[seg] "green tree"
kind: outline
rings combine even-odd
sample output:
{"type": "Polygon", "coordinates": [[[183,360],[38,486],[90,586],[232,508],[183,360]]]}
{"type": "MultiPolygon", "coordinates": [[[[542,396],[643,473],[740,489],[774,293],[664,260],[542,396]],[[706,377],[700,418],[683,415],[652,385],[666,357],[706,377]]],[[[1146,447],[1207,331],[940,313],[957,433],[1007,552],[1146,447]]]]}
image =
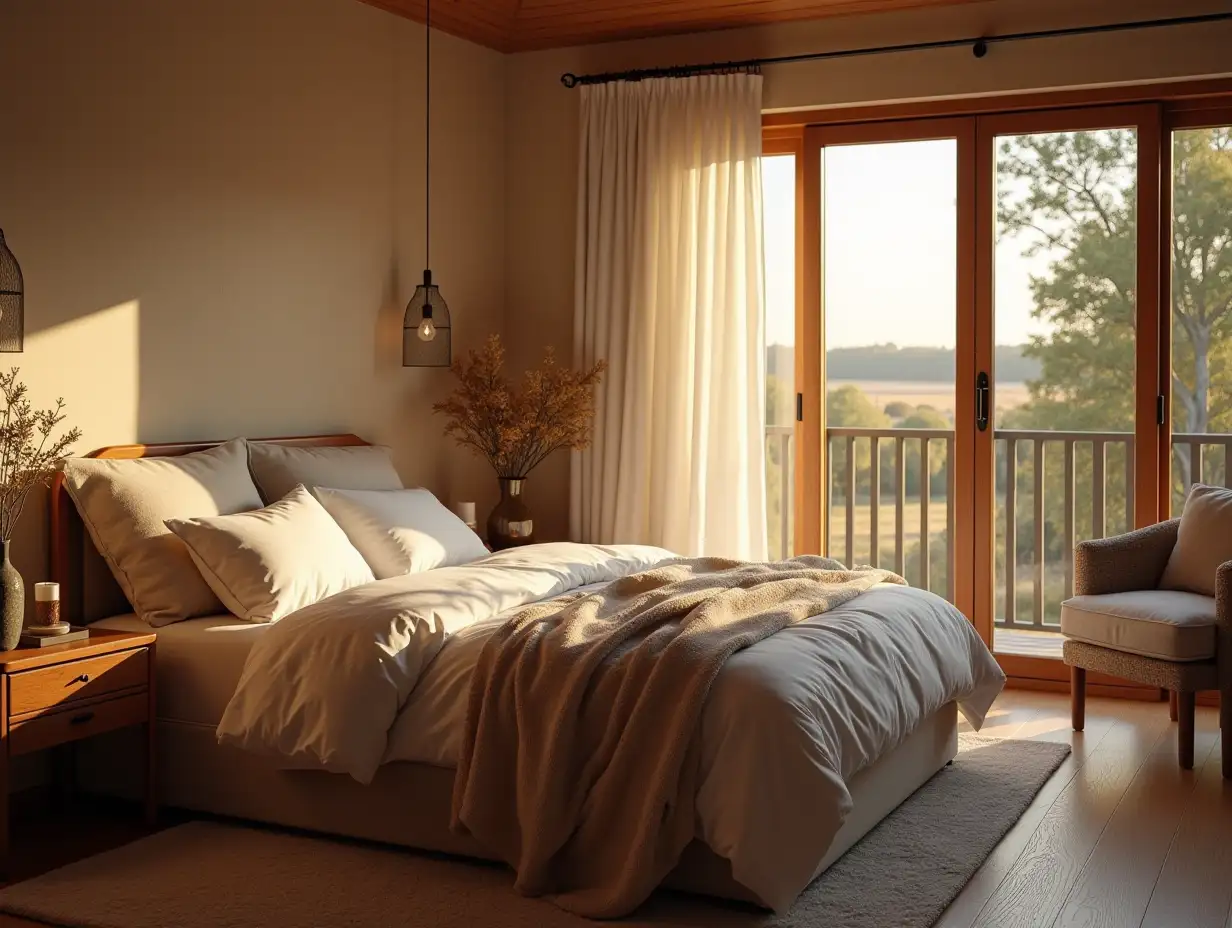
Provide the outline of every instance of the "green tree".
{"type": "MultiPolygon", "coordinates": [[[[1047,324],[1048,334],[1033,336],[1023,355],[1041,362],[1040,378],[1029,381],[1030,400],[1015,416],[1017,427],[1086,430],[1133,430],[1137,215],[1135,134],[1128,129],[1017,137],[1003,142],[997,171],[1002,188],[997,206],[1002,240],[1021,236],[1027,243],[1023,254],[1051,254],[1048,273],[1031,279],[1035,318],[1047,324]]],[[[1232,132],[1222,128],[1180,131],[1174,134],[1173,287],[1173,412],[1175,431],[1232,432],[1232,132]]]]}
{"type": "Polygon", "coordinates": [[[845,427],[888,428],[891,424],[889,416],[884,412],[878,409],[862,390],[857,386],[851,384],[827,391],[827,404],[826,421],[827,427],[845,427]]]}
{"type": "Polygon", "coordinates": [[[1048,334],[1032,336],[1023,355],[1041,363],[1040,377],[1027,381],[1031,399],[1020,411],[1021,427],[1081,430],[1131,430],[1133,425],[1134,313],[1136,302],[1136,137],[1130,129],[1018,136],[1002,142],[998,164],[998,222],[1001,240],[1022,240],[1024,256],[1050,255],[1048,273],[1030,278],[1035,318],[1047,324],[1048,334]]]}
{"type": "Polygon", "coordinates": [[[1227,128],[1177,131],[1174,135],[1174,196],[1172,241],[1173,275],[1172,290],[1174,313],[1172,382],[1174,430],[1191,432],[1226,432],[1232,430],[1232,367],[1229,363],[1229,343],[1232,332],[1232,132],[1227,128]]]}

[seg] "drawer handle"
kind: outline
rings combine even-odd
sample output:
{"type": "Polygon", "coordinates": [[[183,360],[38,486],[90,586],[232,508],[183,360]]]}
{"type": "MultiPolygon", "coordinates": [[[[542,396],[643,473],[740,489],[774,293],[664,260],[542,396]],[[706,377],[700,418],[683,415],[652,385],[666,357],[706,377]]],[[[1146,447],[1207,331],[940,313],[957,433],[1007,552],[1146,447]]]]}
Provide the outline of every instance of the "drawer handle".
{"type": "Polygon", "coordinates": [[[77,725],[88,723],[95,717],[95,713],[92,710],[74,715],[70,720],[70,724],[77,725]]]}
{"type": "Polygon", "coordinates": [[[82,673],[76,678],[76,682],[83,683],[88,683],[90,680],[90,675],[87,673],[82,673]]]}

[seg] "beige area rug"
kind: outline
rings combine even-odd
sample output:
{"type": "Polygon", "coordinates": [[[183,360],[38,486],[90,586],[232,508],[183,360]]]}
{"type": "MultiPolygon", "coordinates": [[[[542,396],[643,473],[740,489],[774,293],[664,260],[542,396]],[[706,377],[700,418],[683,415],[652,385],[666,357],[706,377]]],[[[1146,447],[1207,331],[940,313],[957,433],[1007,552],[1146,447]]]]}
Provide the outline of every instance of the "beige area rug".
{"type": "MultiPolygon", "coordinates": [[[[519,897],[512,889],[512,875],[503,868],[354,842],[338,841],[273,830],[203,821],[183,825],[9,888],[0,893],[0,910],[55,925],[88,928],[312,928],[331,925],[340,928],[576,928],[594,923],[565,913],[544,901],[519,897]]],[[[729,928],[929,928],[962,888],[1068,754],[1069,746],[1043,742],[1001,741],[963,735],[959,757],[926,784],[807,889],[787,916],[777,917],[747,907],[673,893],[661,892],[621,925],[729,928]]]]}

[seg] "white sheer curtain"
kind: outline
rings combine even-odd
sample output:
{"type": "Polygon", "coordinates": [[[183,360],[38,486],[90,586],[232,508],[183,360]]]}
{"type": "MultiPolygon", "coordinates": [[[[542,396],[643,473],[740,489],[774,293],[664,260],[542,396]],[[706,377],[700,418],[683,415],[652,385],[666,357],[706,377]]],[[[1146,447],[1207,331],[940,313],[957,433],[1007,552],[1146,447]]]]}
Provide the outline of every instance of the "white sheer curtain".
{"type": "Polygon", "coordinates": [[[764,456],[764,363],[761,172],[761,75],[726,74],[593,85],[582,88],[574,351],[580,364],[604,358],[610,367],[599,392],[594,446],[572,460],[571,535],[578,541],[658,544],[684,554],[763,559],[766,555],[764,456]]]}

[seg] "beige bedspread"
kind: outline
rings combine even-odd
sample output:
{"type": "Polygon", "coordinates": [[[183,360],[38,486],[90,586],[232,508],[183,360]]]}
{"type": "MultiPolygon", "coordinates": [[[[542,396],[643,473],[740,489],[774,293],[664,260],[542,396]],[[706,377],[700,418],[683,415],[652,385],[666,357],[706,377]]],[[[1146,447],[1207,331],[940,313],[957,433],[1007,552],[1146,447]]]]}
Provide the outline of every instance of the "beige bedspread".
{"type": "Polygon", "coordinates": [[[466,830],[516,868],[519,891],[553,897],[563,908],[592,917],[619,917],[639,905],[670,870],[694,835],[698,740],[694,737],[711,682],[730,655],[792,625],[841,605],[881,582],[905,582],[882,569],[845,570],[835,561],[818,557],[800,557],[770,565],[714,559],[677,560],[618,580],[590,594],[530,606],[509,620],[485,645],[474,674],[453,801],[454,827],[466,830]]]}

